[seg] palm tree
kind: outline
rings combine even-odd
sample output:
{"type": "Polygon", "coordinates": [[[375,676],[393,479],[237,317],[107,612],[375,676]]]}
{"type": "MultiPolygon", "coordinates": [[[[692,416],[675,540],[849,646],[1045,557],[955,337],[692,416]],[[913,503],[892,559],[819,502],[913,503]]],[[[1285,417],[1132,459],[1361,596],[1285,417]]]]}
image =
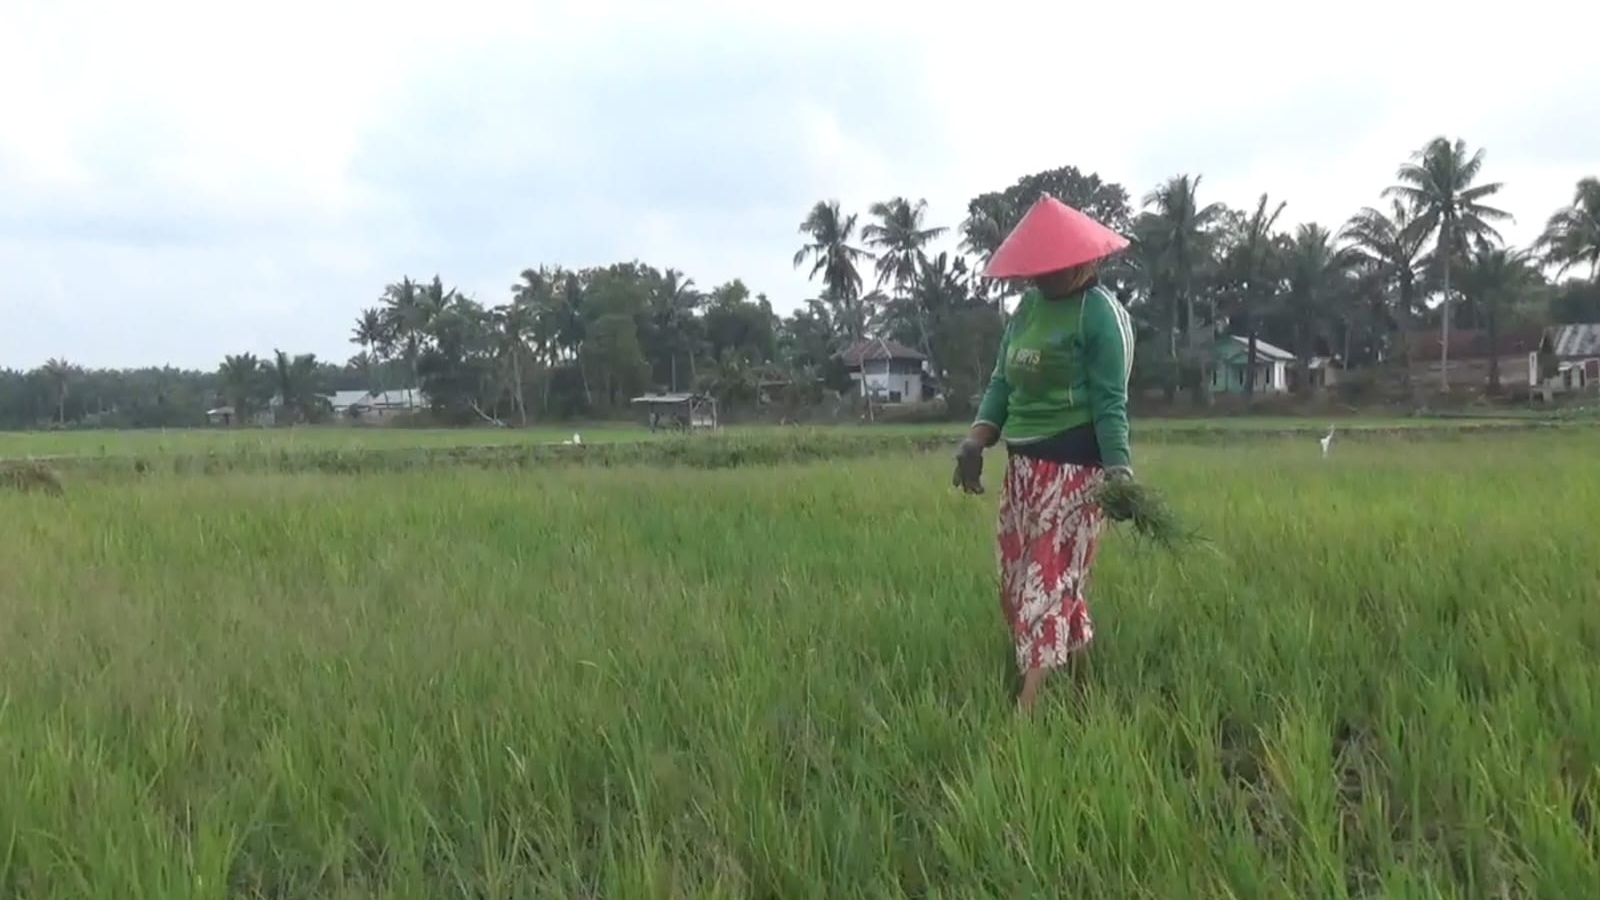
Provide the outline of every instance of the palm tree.
{"type": "MultiPolygon", "coordinates": [[[[857,215],[843,215],[838,200],[818,201],[800,225],[799,231],[811,240],[794,255],[794,266],[799,267],[811,261],[810,279],[822,275],[825,299],[834,307],[837,319],[858,323],[857,328],[864,328],[867,317],[862,309],[862,280],[858,268],[860,260],[872,258],[869,253],[851,243],[856,234],[857,215]]],[[[857,340],[865,334],[852,334],[857,340]]]]}
{"type": "Polygon", "coordinates": [[[878,250],[875,266],[879,288],[892,284],[897,294],[903,294],[916,278],[927,244],[947,232],[945,227],[930,227],[925,225],[927,202],[922,199],[912,202],[902,197],[872,204],[868,211],[879,220],[866,225],[861,232],[867,244],[878,250]]]}
{"type": "Polygon", "coordinates": [[[1399,324],[1400,352],[1403,383],[1410,384],[1410,336],[1419,311],[1418,272],[1427,236],[1414,227],[1411,210],[1398,199],[1392,199],[1388,213],[1369,207],[1363,208],[1344,225],[1339,235],[1345,246],[1341,252],[1344,262],[1370,278],[1380,287],[1394,290],[1393,313],[1399,324]]]}
{"type": "Polygon", "coordinates": [[[441,315],[447,311],[457,307],[464,298],[455,288],[445,288],[440,277],[436,274],[432,281],[422,287],[419,300],[422,324],[421,331],[426,333],[430,324],[441,315]]]}
{"type": "Polygon", "coordinates": [[[1297,227],[1292,242],[1288,247],[1285,262],[1288,275],[1288,300],[1293,323],[1298,374],[1297,390],[1308,387],[1309,361],[1315,337],[1322,331],[1329,316],[1343,299],[1342,293],[1347,286],[1344,262],[1335,248],[1332,235],[1327,229],[1316,223],[1306,223],[1297,227]]]}
{"type": "Polygon", "coordinates": [[[376,373],[381,370],[381,363],[387,356],[390,346],[390,331],[381,309],[369,308],[362,311],[352,332],[351,342],[363,348],[365,361],[364,366],[368,374],[368,389],[376,392],[382,388],[377,382],[376,373]]]}
{"type": "Polygon", "coordinates": [[[1231,276],[1239,283],[1241,312],[1245,321],[1247,340],[1247,376],[1245,390],[1247,398],[1254,395],[1261,320],[1274,300],[1281,267],[1276,236],[1276,224],[1286,205],[1282,200],[1269,211],[1269,197],[1263,192],[1254,212],[1238,226],[1230,252],[1224,262],[1231,276]]]}
{"type": "Polygon", "coordinates": [[[1450,268],[1452,261],[1465,256],[1469,239],[1499,239],[1491,223],[1511,219],[1510,214],[1482,202],[1501,191],[1502,184],[1498,182],[1478,184],[1485,153],[1482,149],[1469,153],[1466,143],[1459,138],[1452,142],[1443,136],[1434,138],[1396,171],[1397,184],[1385,190],[1385,196],[1397,198],[1409,206],[1414,218],[1410,224],[1413,234],[1423,236],[1437,235],[1435,258],[1440,266],[1442,286],[1441,363],[1441,390],[1449,391],[1448,358],[1450,330],[1450,268]]]}
{"type": "Polygon", "coordinates": [[[44,363],[43,371],[53,388],[57,410],[56,422],[61,425],[65,425],[65,410],[71,383],[78,371],[77,367],[66,361],[53,358],[44,363]]]}
{"type": "Polygon", "coordinates": [[[548,269],[541,267],[537,269],[525,269],[520,273],[519,280],[511,286],[512,304],[527,309],[533,319],[529,338],[537,358],[548,364],[554,363],[554,332],[547,327],[555,286],[555,278],[548,269]]]}
{"type": "MultiPolygon", "coordinates": [[[[521,323],[524,346],[531,346],[531,355],[534,361],[547,369],[541,381],[541,409],[547,412],[551,384],[550,369],[554,368],[559,356],[555,310],[556,291],[561,277],[559,273],[542,266],[537,269],[525,269],[520,273],[519,280],[510,287],[513,296],[510,306],[522,311],[527,320],[521,323]]],[[[519,398],[518,403],[525,419],[525,401],[519,398]]],[[[520,363],[516,363],[519,369],[517,373],[520,386],[520,363]]]]}
{"type": "Polygon", "coordinates": [[[880,308],[872,326],[873,333],[921,350],[928,358],[928,369],[937,378],[942,371],[937,336],[950,313],[968,300],[965,266],[959,258],[952,260],[948,253],[942,252],[933,257],[922,257],[918,263],[916,274],[904,293],[888,298],[880,308]]]}
{"type": "Polygon", "coordinates": [[[973,201],[969,206],[969,214],[962,223],[960,249],[967,254],[986,260],[997,250],[1015,223],[1016,213],[999,194],[973,201]]]}
{"type": "MultiPolygon", "coordinates": [[[[1216,203],[1201,206],[1196,195],[1203,176],[1180,175],[1172,177],[1144,197],[1142,203],[1149,211],[1141,216],[1135,233],[1149,246],[1150,257],[1157,270],[1150,275],[1152,285],[1164,284],[1171,293],[1171,320],[1176,326],[1180,307],[1184,312],[1184,329],[1190,352],[1199,368],[1199,390],[1195,397],[1203,403],[1210,400],[1209,367],[1209,347],[1202,347],[1195,307],[1195,284],[1210,260],[1214,237],[1211,230],[1224,211],[1223,205],[1216,203]]],[[[1176,362],[1176,337],[1169,341],[1169,352],[1176,362]]]]}
{"type": "Polygon", "coordinates": [[[554,336],[558,350],[576,365],[584,391],[586,406],[593,406],[593,394],[582,351],[589,332],[588,320],[585,315],[586,286],[582,277],[576,272],[566,271],[558,275],[559,284],[553,293],[548,326],[554,336]]]}
{"type": "Polygon", "coordinates": [[[522,361],[529,353],[528,340],[534,329],[534,309],[514,299],[511,303],[497,307],[491,312],[490,319],[493,329],[493,338],[498,357],[508,366],[513,397],[522,427],[527,427],[527,414],[525,402],[522,361]]]}
{"type": "Polygon", "coordinates": [[[675,392],[679,389],[678,362],[680,356],[686,357],[689,364],[689,383],[693,384],[697,379],[695,362],[699,341],[697,313],[705,300],[693,281],[678,270],[669,268],[663,272],[652,290],[650,298],[650,316],[655,330],[668,357],[669,389],[675,392]]]}
{"type": "Polygon", "coordinates": [[[429,311],[423,301],[421,286],[406,276],[399,282],[387,286],[381,299],[384,330],[399,348],[409,370],[412,383],[410,387],[414,389],[419,379],[418,362],[429,322],[429,311]]]}
{"type": "Polygon", "coordinates": [[[318,364],[315,354],[299,354],[292,357],[281,350],[275,350],[272,372],[280,406],[291,422],[308,422],[316,418],[317,406],[320,399],[316,382],[318,364]]]}
{"type": "MultiPolygon", "coordinates": [[[[928,243],[946,232],[944,227],[925,227],[926,201],[919,199],[914,204],[901,196],[885,202],[874,203],[868,211],[880,221],[866,225],[862,233],[868,244],[879,250],[876,261],[877,283],[880,289],[887,284],[893,284],[892,301],[906,301],[926,260],[924,249],[928,243]]],[[[930,353],[930,330],[926,314],[913,302],[906,302],[905,307],[913,313],[912,320],[916,327],[916,337],[913,342],[925,355],[930,353]]]]}
{"type": "Polygon", "coordinates": [[[254,354],[226,355],[218,371],[222,392],[228,404],[233,407],[235,424],[247,421],[253,412],[260,386],[263,380],[264,365],[254,354]]]}
{"type": "Polygon", "coordinates": [[[1557,267],[1557,275],[1576,265],[1587,265],[1589,269],[1589,281],[1600,282],[1600,178],[1586,177],[1578,182],[1571,205],[1558,211],[1550,217],[1536,246],[1542,253],[1546,262],[1557,267]]]}
{"type": "Polygon", "coordinates": [[[1498,345],[1500,318],[1503,311],[1516,300],[1521,292],[1532,281],[1532,271],[1528,265],[1528,254],[1493,245],[1486,241],[1477,241],[1460,277],[1460,292],[1482,309],[1489,347],[1488,391],[1497,394],[1501,388],[1498,345]]]}

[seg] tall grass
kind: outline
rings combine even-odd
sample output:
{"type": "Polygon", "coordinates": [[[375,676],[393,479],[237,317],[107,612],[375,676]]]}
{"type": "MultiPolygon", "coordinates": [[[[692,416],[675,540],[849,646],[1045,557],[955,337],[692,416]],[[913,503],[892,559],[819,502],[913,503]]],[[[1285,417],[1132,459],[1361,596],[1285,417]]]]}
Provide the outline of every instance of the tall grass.
{"type": "Polygon", "coordinates": [[[1099,635],[1080,687],[1054,682],[1038,716],[1018,721],[1009,708],[1010,659],[993,593],[992,503],[949,491],[946,455],[729,470],[594,469],[163,477],[69,489],[66,497],[0,494],[0,896],[9,898],[870,897],[1587,897],[1600,877],[1600,612],[1594,576],[1597,436],[1582,432],[1431,444],[1340,447],[1324,462],[1314,442],[1148,450],[1139,462],[1218,552],[1169,557],[1109,531],[1091,591],[1099,635]]]}
{"type": "MultiPolygon", "coordinates": [[[[278,473],[368,474],[465,467],[501,469],[516,468],[652,466],[712,468],[777,465],[951,449],[960,427],[919,425],[876,427],[733,429],[711,434],[647,434],[645,439],[628,439],[626,432],[613,432],[608,440],[572,443],[504,439],[499,443],[472,443],[472,430],[460,431],[457,442],[369,444],[322,443],[329,429],[307,431],[323,437],[296,442],[293,430],[281,433],[278,442],[219,444],[209,449],[176,445],[151,451],[74,454],[12,461],[0,457],[0,470],[44,466],[77,480],[103,482],[172,474],[278,473]]],[[[1224,444],[1231,446],[1323,436],[1325,426],[1293,421],[1254,420],[1248,428],[1218,422],[1210,423],[1140,422],[1135,436],[1140,446],[1224,444]]],[[[1509,434],[1561,430],[1590,430],[1591,424],[1529,421],[1501,423],[1438,423],[1427,427],[1366,425],[1346,429],[1338,439],[1341,445],[1351,442],[1405,444],[1421,437],[1432,442],[1490,440],[1509,434]]]]}
{"type": "MultiPolygon", "coordinates": [[[[269,428],[256,427],[124,430],[68,430],[37,432],[0,432],[0,460],[40,457],[126,458],[199,457],[269,457],[287,454],[345,454],[459,450],[465,448],[524,448],[563,443],[577,433],[585,445],[671,441],[677,437],[672,431],[651,432],[643,426],[621,422],[543,424],[528,428],[424,428],[333,425],[269,428]]],[[[1175,435],[1188,442],[1208,434],[1229,438],[1254,433],[1321,432],[1334,422],[1343,431],[1485,430],[1557,421],[1588,422],[1595,418],[1527,414],[1481,419],[1355,417],[1340,413],[1332,418],[1253,415],[1221,418],[1137,419],[1136,429],[1144,439],[1175,435]]],[[[831,426],[729,425],[718,433],[738,440],[793,439],[796,434],[835,436],[854,435],[916,437],[939,436],[950,440],[961,432],[965,423],[859,423],[846,420],[831,426]]]]}

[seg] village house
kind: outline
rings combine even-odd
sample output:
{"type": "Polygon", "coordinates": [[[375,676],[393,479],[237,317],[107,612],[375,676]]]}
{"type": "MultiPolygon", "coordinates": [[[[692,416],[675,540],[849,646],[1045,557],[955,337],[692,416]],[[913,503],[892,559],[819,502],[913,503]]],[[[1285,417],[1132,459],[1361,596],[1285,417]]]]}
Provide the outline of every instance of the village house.
{"type": "Polygon", "coordinates": [[[926,356],[918,351],[893,341],[881,339],[873,339],[855,342],[840,355],[859,395],[890,404],[917,402],[923,399],[926,356]]]}
{"type": "Polygon", "coordinates": [[[1296,357],[1286,350],[1260,339],[1256,340],[1256,359],[1253,373],[1249,364],[1249,342],[1247,337],[1226,334],[1218,336],[1214,344],[1211,387],[1214,394],[1245,394],[1250,381],[1254,380],[1254,394],[1282,393],[1290,388],[1290,369],[1296,357]]]}
{"type": "Polygon", "coordinates": [[[274,412],[270,409],[256,411],[253,415],[244,418],[240,418],[235,407],[230,404],[224,404],[206,411],[207,420],[209,424],[217,426],[249,425],[256,426],[270,426],[274,420],[274,412]]]}
{"type": "Polygon", "coordinates": [[[1551,394],[1600,389],[1600,323],[1581,323],[1552,326],[1545,329],[1539,351],[1528,355],[1528,378],[1547,399],[1551,394]],[[1543,371],[1548,377],[1540,378],[1541,371],[1548,363],[1553,362],[1553,370],[1543,371]]]}
{"type": "MultiPolygon", "coordinates": [[[[335,422],[378,422],[402,413],[417,412],[428,408],[428,401],[425,395],[414,389],[400,389],[388,391],[344,390],[318,395],[329,405],[335,422]]],[[[245,425],[268,426],[277,423],[282,400],[276,393],[269,401],[266,407],[241,420],[232,404],[225,404],[206,411],[209,424],[219,426],[245,425]]]]}
{"type": "MultiPolygon", "coordinates": [[[[1453,386],[1487,386],[1491,360],[1497,361],[1500,384],[1507,389],[1530,386],[1529,354],[1538,352],[1546,334],[1543,328],[1524,328],[1506,329],[1498,334],[1491,351],[1488,331],[1479,329],[1453,330],[1450,334],[1448,349],[1449,378],[1453,386]]],[[[1438,383],[1440,375],[1442,334],[1437,328],[1411,332],[1407,338],[1412,379],[1423,384],[1438,383]]]]}
{"type": "Polygon", "coordinates": [[[1546,330],[1545,335],[1549,351],[1553,353],[1558,363],[1581,366],[1590,381],[1600,382],[1600,323],[1582,323],[1552,326],[1546,330]]]}
{"type": "Polygon", "coordinates": [[[336,391],[329,398],[333,413],[337,419],[367,422],[381,421],[400,414],[419,412],[429,407],[428,398],[416,389],[407,388],[382,391],[336,391]]]}

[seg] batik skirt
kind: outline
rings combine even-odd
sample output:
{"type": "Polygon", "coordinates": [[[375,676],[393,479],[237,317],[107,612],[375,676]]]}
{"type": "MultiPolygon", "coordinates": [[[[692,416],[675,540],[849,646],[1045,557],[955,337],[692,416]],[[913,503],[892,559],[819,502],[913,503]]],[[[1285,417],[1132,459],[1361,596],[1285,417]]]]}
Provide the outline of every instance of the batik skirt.
{"type": "Polygon", "coordinates": [[[1011,456],[1007,464],[997,526],[1000,563],[1000,593],[1002,608],[1011,630],[1019,670],[1050,669],[1061,665],[1093,639],[1093,626],[1084,594],[1103,519],[1099,506],[1090,497],[1105,476],[1099,466],[1082,466],[1011,456]]]}

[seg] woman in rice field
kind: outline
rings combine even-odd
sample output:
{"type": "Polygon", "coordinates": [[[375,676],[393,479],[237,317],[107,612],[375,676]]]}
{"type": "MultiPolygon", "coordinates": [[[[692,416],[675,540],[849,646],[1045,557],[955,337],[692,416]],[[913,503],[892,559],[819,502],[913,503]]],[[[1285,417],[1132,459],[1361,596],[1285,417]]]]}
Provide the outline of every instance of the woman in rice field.
{"type": "Polygon", "coordinates": [[[954,484],[969,493],[982,493],[983,450],[1004,440],[1008,456],[997,526],[1001,606],[1010,626],[1022,683],[1016,700],[1020,711],[1031,710],[1046,674],[1066,663],[1093,640],[1093,628],[1084,592],[1103,518],[1091,493],[1108,478],[1132,479],[1126,403],[1134,340],[1128,311],[1097,280],[1097,262],[1125,248],[1129,241],[1076,210],[1046,195],[1034,204],[992,257],[984,273],[987,277],[1029,279],[1031,283],[1005,327],[993,373],[970,431],[958,448],[954,484]]]}

